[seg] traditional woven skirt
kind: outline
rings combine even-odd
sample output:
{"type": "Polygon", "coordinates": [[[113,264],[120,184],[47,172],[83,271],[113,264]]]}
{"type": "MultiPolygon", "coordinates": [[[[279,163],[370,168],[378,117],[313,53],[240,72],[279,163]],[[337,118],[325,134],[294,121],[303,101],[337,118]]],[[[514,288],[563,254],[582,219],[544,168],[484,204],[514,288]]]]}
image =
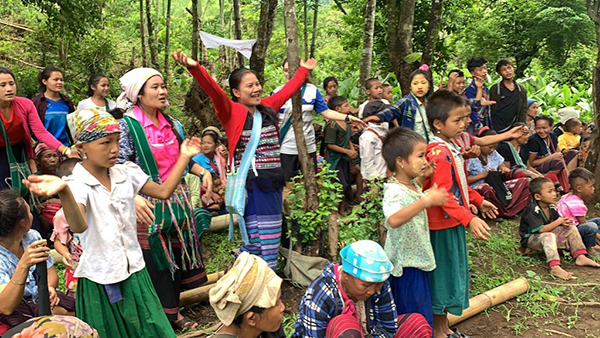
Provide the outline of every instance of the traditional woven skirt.
{"type": "Polygon", "coordinates": [[[430,236],[437,267],[430,274],[430,283],[433,313],[436,315],[443,315],[449,313],[460,316],[464,310],[469,306],[469,276],[468,261],[466,239],[466,231],[464,225],[459,225],[451,228],[440,230],[430,230],[430,236]]]}
{"type": "Polygon", "coordinates": [[[506,180],[505,184],[513,196],[509,203],[505,208],[498,198],[495,191],[489,184],[485,183],[481,184],[474,188],[478,193],[493,204],[498,208],[498,217],[503,218],[509,218],[514,216],[523,210],[527,205],[531,197],[529,190],[529,180],[526,178],[519,178],[507,181],[506,180]]]}
{"type": "Polygon", "coordinates": [[[430,273],[416,268],[403,268],[401,277],[391,276],[390,280],[390,284],[398,314],[411,313],[419,313],[426,319],[429,326],[433,327],[433,316],[431,299],[430,280],[430,273]]]}
{"type": "Polygon", "coordinates": [[[163,310],[146,269],[133,274],[127,279],[119,284],[123,300],[110,304],[104,285],[95,283],[86,278],[80,278],[78,282],[76,304],[76,316],[97,330],[101,337],[108,337],[115,338],[176,337],[174,332],[163,310]]]}

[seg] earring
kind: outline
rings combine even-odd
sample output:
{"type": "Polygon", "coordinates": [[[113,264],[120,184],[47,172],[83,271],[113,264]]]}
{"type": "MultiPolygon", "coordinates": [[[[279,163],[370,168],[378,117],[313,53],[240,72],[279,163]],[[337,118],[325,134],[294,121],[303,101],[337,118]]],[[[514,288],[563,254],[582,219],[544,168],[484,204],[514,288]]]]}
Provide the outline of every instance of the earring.
{"type": "Polygon", "coordinates": [[[401,168],[404,169],[404,166],[402,165],[401,164],[401,168]]]}
{"type": "Polygon", "coordinates": [[[83,160],[87,159],[87,155],[82,151],[80,149],[79,154],[80,156],[82,160],[83,160]]]}

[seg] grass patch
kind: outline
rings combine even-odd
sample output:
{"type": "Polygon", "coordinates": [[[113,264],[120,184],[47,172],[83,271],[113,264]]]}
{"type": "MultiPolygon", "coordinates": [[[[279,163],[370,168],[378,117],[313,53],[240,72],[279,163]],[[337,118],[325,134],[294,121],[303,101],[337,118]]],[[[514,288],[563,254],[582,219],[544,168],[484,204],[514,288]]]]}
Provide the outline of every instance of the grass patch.
{"type": "Polygon", "coordinates": [[[207,274],[222,271],[234,263],[236,257],[230,252],[236,250],[241,247],[242,244],[239,232],[234,232],[234,241],[228,241],[228,236],[226,231],[217,233],[207,232],[203,233],[202,242],[210,254],[208,258],[203,258],[207,274]]]}

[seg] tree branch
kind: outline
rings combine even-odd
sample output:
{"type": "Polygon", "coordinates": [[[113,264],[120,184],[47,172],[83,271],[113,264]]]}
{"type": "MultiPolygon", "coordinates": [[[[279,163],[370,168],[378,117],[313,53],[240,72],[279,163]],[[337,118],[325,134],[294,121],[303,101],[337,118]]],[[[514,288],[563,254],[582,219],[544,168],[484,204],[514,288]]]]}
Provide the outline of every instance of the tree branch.
{"type": "Polygon", "coordinates": [[[344,9],[341,2],[339,1],[341,0],[334,0],[334,2],[338,8],[343,14],[347,15],[347,13],[344,9]]]}

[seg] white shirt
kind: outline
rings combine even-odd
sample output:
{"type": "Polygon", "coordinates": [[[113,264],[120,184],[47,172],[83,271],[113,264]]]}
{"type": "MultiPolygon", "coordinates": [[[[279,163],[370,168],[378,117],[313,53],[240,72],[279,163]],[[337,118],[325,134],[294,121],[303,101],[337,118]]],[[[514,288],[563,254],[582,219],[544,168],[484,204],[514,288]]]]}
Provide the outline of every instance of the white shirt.
{"type": "MultiPolygon", "coordinates": [[[[312,124],[313,116],[313,111],[321,113],[329,109],[328,108],[316,86],[307,83],[302,100],[302,109],[303,131],[308,153],[315,153],[317,149],[316,145],[314,129],[312,124]]],[[[298,153],[293,126],[290,126],[281,144],[281,154],[297,155],[298,153]]],[[[280,129],[287,119],[291,117],[292,105],[292,99],[290,99],[279,109],[279,115],[280,129]]],[[[274,93],[278,92],[284,86],[280,86],[272,92],[274,93]]]]}
{"type": "Polygon", "coordinates": [[[108,170],[111,180],[111,192],[104,186],[79,163],[74,168],[72,175],[63,178],[70,188],[77,203],[85,206],[85,218],[88,226],[86,230],[80,234],[81,242],[84,249],[78,265],[74,274],[76,278],[86,278],[98,284],[113,284],[126,280],[130,275],[143,269],[145,265],[141,249],[137,239],[136,222],[136,215],[134,198],[146,183],[149,177],[138,166],[131,162],[127,162],[123,164],[117,164],[108,170]]]}
{"type": "Polygon", "coordinates": [[[368,123],[369,127],[365,129],[359,139],[359,143],[361,159],[361,173],[364,179],[385,178],[387,173],[387,167],[384,159],[382,155],[382,150],[383,142],[381,138],[385,137],[388,131],[387,123],[383,123],[380,125],[373,123],[368,123]]]}
{"type": "MultiPolygon", "coordinates": [[[[91,97],[90,97],[79,102],[77,106],[77,110],[94,108],[102,111],[106,111],[106,105],[98,106],[92,101],[91,97]]],[[[109,111],[115,108],[116,107],[116,103],[114,101],[110,100],[107,99],[109,110],[109,111]]]]}

